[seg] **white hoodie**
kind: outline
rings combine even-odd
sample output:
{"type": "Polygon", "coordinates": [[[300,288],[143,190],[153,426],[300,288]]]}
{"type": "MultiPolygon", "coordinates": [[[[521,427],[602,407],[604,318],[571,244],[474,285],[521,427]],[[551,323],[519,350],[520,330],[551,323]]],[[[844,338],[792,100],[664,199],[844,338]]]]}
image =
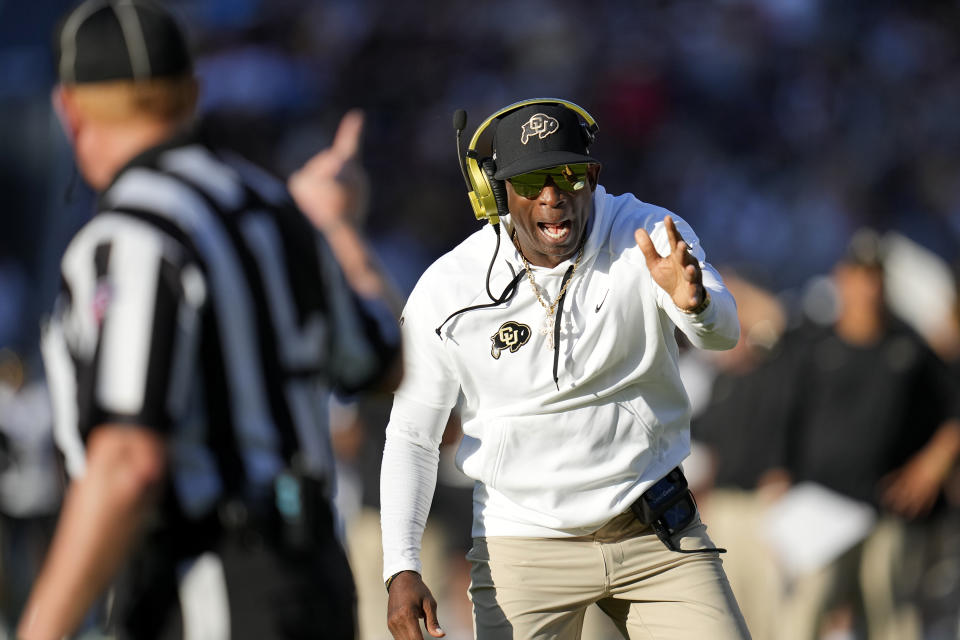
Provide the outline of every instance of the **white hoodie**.
{"type": "MultiPolygon", "coordinates": [[[[673,215],[676,226],[701,266],[712,303],[697,316],[682,312],[653,280],[634,238],[635,229],[646,228],[661,256],[670,253],[663,218],[671,213],[627,194],[613,197],[599,185],[594,195],[595,210],[580,263],[570,281],[560,314],[561,331],[557,349],[557,374],[554,380],[554,352],[541,332],[546,314],[525,274],[522,259],[505,232],[490,278],[490,291],[497,297],[516,279],[516,293],[504,303],[465,311],[447,319],[462,308],[490,304],[485,275],[496,245],[496,233],[485,228],[473,234],[426,270],[409,298],[402,319],[405,377],[396,394],[387,433],[381,476],[381,512],[384,552],[384,579],[406,568],[420,572],[420,540],[434,490],[439,444],[449,413],[459,399],[464,436],[457,451],[457,466],[475,481],[473,536],[565,537],[589,534],[626,509],[654,482],[680,463],[689,453],[689,403],[678,372],[675,326],[698,348],[731,349],[740,335],[735,302],[710,264],[689,224],[673,215]]],[[[532,267],[542,297],[550,305],[556,298],[572,259],[553,268],[532,267]]]]}

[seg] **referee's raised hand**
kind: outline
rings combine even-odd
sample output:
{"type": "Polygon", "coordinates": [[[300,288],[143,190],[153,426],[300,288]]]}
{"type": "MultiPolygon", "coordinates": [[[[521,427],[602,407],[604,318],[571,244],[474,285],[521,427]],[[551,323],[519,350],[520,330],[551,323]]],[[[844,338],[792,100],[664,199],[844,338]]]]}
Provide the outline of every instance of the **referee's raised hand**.
{"type": "Polygon", "coordinates": [[[324,236],[334,252],[349,282],[356,292],[367,298],[382,297],[398,315],[404,303],[386,280],[379,266],[358,231],[366,212],[369,190],[369,181],[360,159],[360,155],[364,118],[362,111],[355,109],[346,113],[341,120],[330,147],[321,150],[290,176],[287,183],[288,190],[299,208],[324,236]]]}
{"type": "Polygon", "coordinates": [[[361,221],[366,212],[369,191],[368,180],[359,158],[364,121],[364,114],[359,110],[355,109],[346,113],[341,120],[330,147],[321,150],[289,177],[287,186],[296,203],[318,229],[325,233],[344,223],[355,225],[361,221]]]}

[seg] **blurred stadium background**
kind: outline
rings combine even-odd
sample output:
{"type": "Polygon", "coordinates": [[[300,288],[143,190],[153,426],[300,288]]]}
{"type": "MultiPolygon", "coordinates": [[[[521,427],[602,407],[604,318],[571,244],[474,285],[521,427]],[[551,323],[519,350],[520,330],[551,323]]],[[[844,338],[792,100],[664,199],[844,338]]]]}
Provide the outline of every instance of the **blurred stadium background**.
{"type": "MultiPolygon", "coordinates": [[[[328,142],[343,111],[358,105],[369,114],[364,156],[372,179],[372,202],[366,229],[401,290],[409,292],[423,268],[475,228],[455,156],[451,114],[459,107],[469,112],[468,135],[489,112],[518,99],[537,96],[563,97],[584,106],[601,124],[594,155],[605,160],[601,181],[611,193],[632,192],[685,218],[697,229],[712,264],[736,270],[779,296],[792,311],[811,298],[853,231],[863,225],[895,233],[908,255],[898,282],[900,307],[936,341],[949,327],[960,235],[960,3],[877,0],[723,0],[716,2],[611,0],[587,3],[568,0],[391,2],[379,0],[179,0],[168,2],[183,18],[197,55],[202,115],[224,141],[283,176],[328,142]]],[[[93,196],[76,177],[70,153],[48,102],[54,76],[49,40],[57,18],[75,2],[64,0],[0,0],[0,346],[20,356],[28,382],[41,376],[36,351],[40,318],[50,306],[57,286],[58,259],[71,235],[92,213],[93,196]]],[[[369,452],[354,465],[361,493],[375,493],[376,436],[369,452]]],[[[383,427],[373,410],[369,432],[383,427]]]]}

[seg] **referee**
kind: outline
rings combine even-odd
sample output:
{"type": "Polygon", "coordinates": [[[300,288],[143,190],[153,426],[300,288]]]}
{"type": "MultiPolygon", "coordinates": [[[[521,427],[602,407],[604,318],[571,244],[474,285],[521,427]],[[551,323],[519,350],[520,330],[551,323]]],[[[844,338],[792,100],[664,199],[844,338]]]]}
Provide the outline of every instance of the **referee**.
{"type": "Polygon", "coordinates": [[[20,639],[60,639],[84,625],[92,608],[104,631],[119,638],[354,638],[355,595],[347,561],[335,536],[330,506],[332,457],[327,424],[327,400],[331,390],[393,389],[399,380],[397,328],[383,298],[384,286],[350,220],[357,198],[357,143],[362,123],[356,113],[346,116],[333,144],[291,178],[290,187],[308,220],[294,204],[285,186],[236,156],[208,145],[191,123],[197,93],[188,48],[175,20],[160,6],[146,0],[87,0],[66,17],[57,31],[59,81],[54,99],[82,175],[101,195],[97,214],[73,239],[62,260],[62,292],[44,334],[43,351],[54,402],[56,437],[72,479],[52,546],[18,627],[20,639]]]}

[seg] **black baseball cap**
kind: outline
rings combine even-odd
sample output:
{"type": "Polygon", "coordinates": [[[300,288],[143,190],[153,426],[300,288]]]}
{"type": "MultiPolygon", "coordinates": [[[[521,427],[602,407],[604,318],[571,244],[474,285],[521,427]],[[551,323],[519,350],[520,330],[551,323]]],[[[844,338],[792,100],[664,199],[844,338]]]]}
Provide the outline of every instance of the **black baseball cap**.
{"type": "Polygon", "coordinates": [[[585,125],[575,111],[562,105],[537,103],[522,107],[503,116],[497,124],[493,140],[493,156],[497,169],[493,177],[501,180],[532,171],[567,164],[600,162],[589,155],[588,147],[590,139],[585,125]]]}
{"type": "Polygon", "coordinates": [[[67,15],[60,23],[55,33],[54,46],[60,83],[68,84],[92,83],[116,80],[145,80],[153,78],[191,75],[193,64],[184,34],[173,15],[161,5],[150,0],[86,0],[67,15]]]}

